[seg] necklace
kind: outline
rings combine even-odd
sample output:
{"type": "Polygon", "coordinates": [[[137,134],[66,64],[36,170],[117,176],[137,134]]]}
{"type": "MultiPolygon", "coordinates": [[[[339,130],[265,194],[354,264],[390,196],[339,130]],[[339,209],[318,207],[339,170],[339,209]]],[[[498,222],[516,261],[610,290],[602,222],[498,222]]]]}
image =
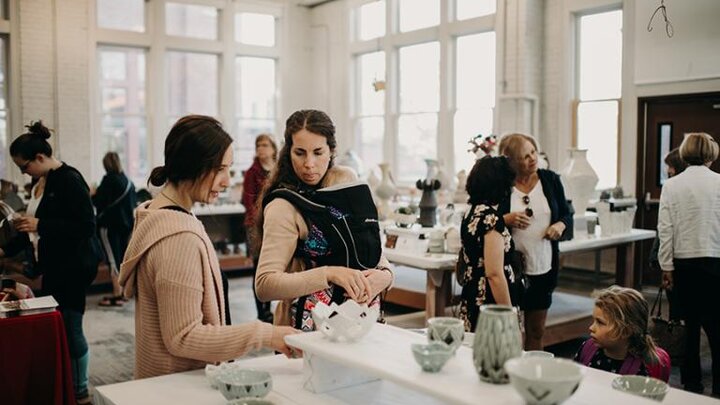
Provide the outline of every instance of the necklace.
{"type": "Polygon", "coordinates": [[[164,192],[165,191],[164,189],[159,193],[162,195],[166,198],[172,202],[176,205],[182,208],[186,208],[181,204],[179,203],[164,192]]]}

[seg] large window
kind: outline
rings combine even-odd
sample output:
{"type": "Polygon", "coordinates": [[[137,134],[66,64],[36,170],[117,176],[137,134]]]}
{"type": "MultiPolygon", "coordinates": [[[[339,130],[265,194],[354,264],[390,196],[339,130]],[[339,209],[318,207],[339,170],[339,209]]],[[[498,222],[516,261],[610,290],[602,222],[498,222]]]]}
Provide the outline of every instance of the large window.
{"type": "Polygon", "coordinates": [[[615,187],[618,181],[618,143],[620,118],[621,79],[622,57],[622,10],[579,16],[577,30],[578,40],[577,65],[578,79],[576,112],[577,124],[576,133],[577,147],[588,150],[588,160],[598,174],[599,180],[597,187],[601,189],[615,187]]]}
{"type": "MultiPolygon", "coordinates": [[[[162,164],[164,139],[176,119],[188,114],[202,114],[217,118],[234,139],[235,169],[238,174],[250,166],[254,153],[254,136],[267,131],[277,137],[277,75],[281,51],[279,24],[284,6],[253,1],[175,0],[122,0],[95,0],[97,27],[95,31],[98,53],[98,99],[96,119],[93,126],[98,140],[93,161],[98,161],[107,150],[119,151],[128,172],[139,183],[144,184],[150,168],[162,164]]],[[[93,167],[93,181],[103,174],[99,163],[93,167]]],[[[241,181],[239,174],[234,180],[241,181]]]]}
{"type": "Polygon", "coordinates": [[[115,151],[120,155],[124,169],[130,178],[137,182],[143,182],[149,173],[146,101],[146,61],[144,49],[103,46],[98,49],[97,55],[100,96],[99,104],[100,140],[102,151],[115,151]]]}
{"type": "Polygon", "coordinates": [[[9,164],[8,141],[7,133],[8,129],[8,102],[7,79],[7,59],[8,51],[7,47],[8,37],[3,35],[0,38],[0,148],[3,152],[0,155],[0,177],[4,178],[7,177],[9,164]]]}
{"type": "Polygon", "coordinates": [[[478,133],[492,133],[496,94],[494,17],[496,0],[355,0],[351,14],[352,26],[350,50],[353,60],[352,116],[354,128],[354,146],[367,167],[371,169],[381,161],[392,162],[396,180],[408,187],[427,173],[424,159],[438,159],[446,173],[470,168],[475,157],[468,152],[468,140],[478,133]],[[455,12],[441,12],[443,7],[455,12]]]}

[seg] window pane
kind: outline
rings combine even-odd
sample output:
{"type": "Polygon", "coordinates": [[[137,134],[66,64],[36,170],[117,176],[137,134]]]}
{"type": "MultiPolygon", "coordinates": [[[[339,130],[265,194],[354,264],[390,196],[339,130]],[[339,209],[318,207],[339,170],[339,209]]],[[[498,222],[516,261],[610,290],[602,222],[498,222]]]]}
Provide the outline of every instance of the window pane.
{"type": "Polygon", "coordinates": [[[168,98],[167,103],[169,116],[179,117],[190,113],[217,116],[218,112],[218,56],[206,54],[175,52],[167,52],[167,78],[168,98]]]}
{"type": "Polygon", "coordinates": [[[401,32],[406,32],[432,26],[438,25],[440,21],[440,5],[439,0],[399,0],[399,8],[400,22],[399,27],[401,32]]]}
{"type": "Polygon", "coordinates": [[[97,0],[96,6],[97,8],[97,21],[98,27],[102,28],[133,31],[138,32],[145,32],[145,22],[144,18],[145,0],[125,0],[121,1],[115,0],[97,0]]]}
{"type": "Polygon", "coordinates": [[[114,151],[118,153],[121,159],[124,170],[132,180],[141,183],[145,182],[149,173],[149,167],[147,134],[145,118],[141,117],[130,117],[114,115],[103,115],[101,133],[102,133],[101,146],[103,151],[114,151]]]}
{"type": "Polygon", "coordinates": [[[402,170],[399,177],[400,181],[407,181],[414,182],[419,179],[423,178],[426,173],[426,166],[423,159],[430,158],[437,159],[436,145],[437,131],[437,114],[432,113],[430,114],[413,114],[403,115],[399,117],[398,128],[398,137],[397,162],[402,162],[402,170]]]}
{"type": "Polygon", "coordinates": [[[579,73],[580,77],[579,90],[579,96],[581,100],[591,100],[621,98],[622,40],[622,11],[618,10],[610,12],[584,16],[580,17],[580,48],[579,53],[580,59],[579,73]]]}
{"type": "Polygon", "coordinates": [[[457,100],[456,105],[458,109],[476,109],[492,107],[495,105],[495,32],[490,32],[474,35],[458,37],[456,55],[457,55],[456,72],[457,76],[456,87],[457,100]]]}
{"type": "Polygon", "coordinates": [[[365,4],[359,7],[358,12],[359,40],[367,40],[380,37],[385,35],[386,21],[386,6],[385,1],[377,1],[365,4]]]}
{"type": "Polygon", "coordinates": [[[588,161],[599,176],[598,189],[615,187],[617,182],[618,120],[618,101],[605,101],[601,102],[584,102],[578,105],[578,148],[588,149],[588,161]]]}
{"type": "Polygon", "coordinates": [[[358,120],[356,129],[360,157],[364,164],[367,172],[383,161],[383,141],[385,130],[384,117],[370,117],[368,118],[362,118],[358,120]]]}
{"type": "Polygon", "coordinates": [[[109,113],[144,114],[145,110],[145,53],[144,49],[113,47],[102,47],[98,49],[101,107],[102,112],[109,113]]]}
{"type": "Polygon", "coordinates": [[[236,112],[240,117],[249,118],[275,118],[275,60],[267,58],[243,57],[237,57],[236,62],[237,76],[239,79],[236,86],[236,112]]]}
{"type": "Polygon", "coordinates": [[[0,148],[3,152],[0,155],[0,174],[3,178],[7,177],[8,173],[7,171],[9,166],[9,154],[8,150],[7,127],[7,110],[0,110],[0,148]]]}
{"type": "Polygon", "coordinates": [[[457,20],[462,20],[482,16],[493,14],[496,12],[496,0],[456,0],[456,16],[457,20]]]}
{"type": "Polygon", "coordinates": [[[465,169],[468,174],[475,161],[475,154],[468,151],[470,148],[469,140],[478,134],[488,135],[492,133],[493,125],[493,109],[491,108],[476,110],[459,110],[455,113],[454,124],[454,140],[455,172],[465,169]]]}
{"type": "Polygon", "coordinates": [[[432,42],[423,44],[400,48],[399,72],[400,76],[400,112],[426,112],[437,111],[439,107],[439,42],[432,42]]]}
{"type": "Polygon", "coordinates": [[[362,55],[357,58],[357,64],[359,83],[359,109],[358,114],[363,116],[372,115],[380,115],[384,114],[385,102],[385,91],[375,89],[375,82],[385,82],[385,52],[375,52],[362,55]]]}
{"type": "Polygon", "coordinates": [[[273,15],[252,13],[237,13],[235,16],[235,40],[241,43],[251,45],[266,46],[270,47],[275,45],[275,18],[273,15]]]}
{"type": "Polygon", "coordinates": [[[166,32],[168,35],[181,36],[213,40],[218,38],[218,10],[213,7],[183,4],[170,3],[166,3],[166,16],[165,20],[166,26],[166,32]]]}

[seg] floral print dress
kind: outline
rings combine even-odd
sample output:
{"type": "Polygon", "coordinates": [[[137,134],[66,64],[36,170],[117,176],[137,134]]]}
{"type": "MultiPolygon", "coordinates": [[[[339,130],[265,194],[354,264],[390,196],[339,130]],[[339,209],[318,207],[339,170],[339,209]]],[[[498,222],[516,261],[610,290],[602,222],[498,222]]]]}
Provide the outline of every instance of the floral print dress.
{"type": "Polygon", "coordinates": [[[487,233],[493,230],[499,232],[504,241],[504,272],[511,295],[511,300],[514,304],[516,300],[512,293],[516,289],[512,287],[516,280],[509,259],[509,255],[514,249],[511,235],[496,207],[483,204],[475,204],[470,207],[462,221],[461,231],[462,245],[461,256],[465,263],[465,271],[460,281],[463,286],[460,307],[460,318],[464,320],[466,331],[474,331],[479,313],[479,307],[482,305],[495,303],[490,284],[485,274],[484,259],[484,238],[487,233]]]}

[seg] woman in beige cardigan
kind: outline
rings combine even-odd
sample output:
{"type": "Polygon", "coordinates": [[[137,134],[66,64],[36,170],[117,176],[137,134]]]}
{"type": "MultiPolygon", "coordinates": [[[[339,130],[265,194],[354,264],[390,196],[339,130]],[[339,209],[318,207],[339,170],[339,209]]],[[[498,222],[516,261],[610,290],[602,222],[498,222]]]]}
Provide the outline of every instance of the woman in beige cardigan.
{"type": "Polygon", "coordinates": [[[135,378],[144,378],[200,368],[206,364],[235,359],[254,349],[265,347],[290,355],[292,350],[284,343],[284,336],[298,332],[290,327],[277,327],[257,321],[239,325],[226,325],[225,301],[218,259],[202,224],[190,211],[195,202],[212,203],[218,198],[219,193],[228,187],[233,157],[231,138],[214,118],[202,116],[188,116],[180,119],[172,128],[165,142],[165,165],[153,169],[149,180],[154,186],[164,185],[158,197],[141,205],[136,211],[133,233],[121,267],[120,281],[127,297],[136,296],[136,349],[135,378]]]}
{"type": "MultiPolygon", "coordinates": [[[[294,301],[300,297],[328,289],[332,285],[340,286],[346,291],[349,298],[360,303],[369,303],[383,291],[390,287],[393,277],[386,260],[383,256],[375,269],[361,271],[341,266],[325,266],[306,269],[303,260],[294,256],[298,240],[305,240],[309,232],[302,216],[291,203],[284,199],[276,198],[258,212],[257,228],[262,240],[255,285],[257,296],[261,301],[280,300],[274,319],[275,325],[292,325],[291,310],[294,301]]],[[[336,144],[334,124],[324,112],[313,110],[302,110],[294,113],[287,119],[283,145],[278,162],[263,190],[263,196],[281,186],[302,193],[333,185],[357,181],[357,176],[349,169],[333,165],[336,144]]]]}

